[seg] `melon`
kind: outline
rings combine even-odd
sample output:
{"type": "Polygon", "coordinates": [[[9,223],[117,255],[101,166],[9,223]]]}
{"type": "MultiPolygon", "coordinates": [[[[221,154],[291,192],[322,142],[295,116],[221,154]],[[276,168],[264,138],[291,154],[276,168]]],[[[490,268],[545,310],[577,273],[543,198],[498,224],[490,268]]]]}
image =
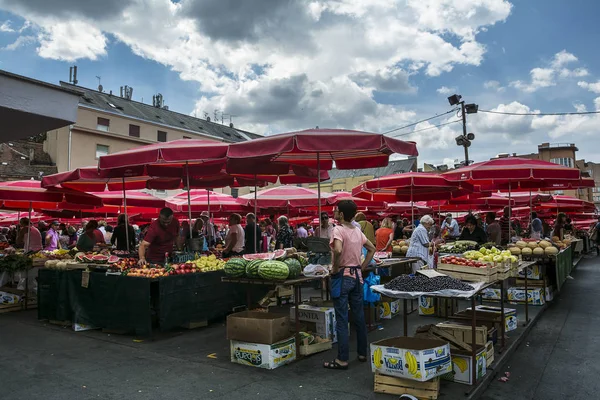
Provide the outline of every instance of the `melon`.
{"type": "Polygon", "coordinates": [[[408,244],[407,242],[403,240],[404,241],[401,241],[397,244],[401,247],[407,246],[408,244]]]}
{"type": "Polygon", "coordinates": [[[527,244],[528,247],[532,249],[534,249],[538,247],[539,247],[537,243],[538,242],[531,242],[527,244]]]}
{"type": "Polygon", "coordinates": [[[289,272],[288,279],[294,279],[300,276],[300,275],[302,271],[302,267],[300,263],[297,259],[293,258],[289,258],[284,261],[284,263],[288,265],[289,269],[289,272]]]}
{"type": "Polygon", "coordinates": [[[543,240],[539,242],[539,246],[545,249],[546,248],[552,245],[551,244],[551,243],[545,240],[543,240]]]}
{"type": "Polygon", "coordinates": [[[515,246],[516,247],[510,247],[509,250],[510,251],[512,255],[520,255],[522,252],[520,248],[515,246]]]}
{"type": "Polygon", "coordinates": [[[523,248],[527,247],[527,243],[523,241],[517,241],[516,244],[517,247],[522,248],[523,248]]]}
{"type": "Polygon", "coordinates": [[[286,263],[279,261],[264,261],[258,268],[258,275],[262,278],[268,280],[284,280],[288,278],[289,274],[289,267],[286,263]]]}
{"type": "Polygon", "coordinates": [[[393,253],[401,253],[402,249],[402,247],[398,245],[396,246],[392,246],[394,247],[392,249],[393,253]]]}
{"type": "Polygon", "coordinates": [[[402,246],[401,248],[401,252],[402,254],[406,254],[408,251],[409,247],[405,245],[406,246],[402,246]]]}
{"type": "Polygon", "coordinates": [[[556,242],[560,241],[560,237],[556,236],[553,236],[551,240],[554,242],[556,242]]]}
{"type": "Polygon", "coordinates": [[[521,254],[524,255],[528,256],[532,254],[533,252],[533,250],[527,247],[522,249],[521,250],[521,254]]]}
{"type": "Polygon", "coordinates": [[[545,250],[544,250],[546,255],[554,255],[558,254],[558,249],[556,247],[552,246],[545,248],[545,250]]]}
{"type": "Polygon", "coordinates": [[[228,261],[227,261],[224,267],[224,271],[227,276],[234,277],[243,277],[246,273],[246,266],[247,262],[241,258],[232,258],[228,261]]]}
{"type": "Polygon", "coordinates": [[[533,249],[533,255],[543,255],[545,250],[540,247],[535,247],[537,248],[533,249]]]}
{"type": "Polygon", "coordinates": [[[108,263],[107,262],[109,259],[110,258],[104,255],[96,255],[92,257],[92,261],[95,263],[100,264],[108,263]]]}
{"type": "Polygon", "coordinates": [[[119,257],[113,255],[108,258],[108,262],[109,264],[113,264],[119,261],[119,257]]]}

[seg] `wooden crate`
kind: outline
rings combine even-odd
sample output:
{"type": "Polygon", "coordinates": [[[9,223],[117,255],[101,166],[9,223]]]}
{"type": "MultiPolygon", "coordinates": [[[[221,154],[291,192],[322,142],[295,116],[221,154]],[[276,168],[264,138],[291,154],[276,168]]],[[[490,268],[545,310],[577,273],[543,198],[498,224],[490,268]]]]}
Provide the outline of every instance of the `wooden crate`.
{"type": "Polygon", "coordinates": [[[492,341],[489,341],[486,345],[486,366],[489,368],[492,363],[493,363],[495,358],[494,351],[494,346],[492,341]]]}
{"type": "MultiPolygon", "coordinates": [[[[467,273],[453,271],[447,270],[441,270],[440,271],[438,267],[439,272],[460,280],[471,282],[482,282],[489,283],[497,281],[497,273],[490,275],[482,275],[467,273]]],[[[475,269],[477,268],[472,268],[475,269]]]]}
{"type": "Polygon", "coordinates": [[[332,343],[331,339],[326,341],[309,345],[305,342],[299,346],[300,352],[301,355],[306,356],[317,353],[329,350],[332,348],[332,343]]]}
{"type": "MultiPolygon", "coordinates": [[[[436,324],[436,326],[439,328],[447,332],[457,339],[463,342],[468,343],[472,343],[472,329],[471,325],[454,323],[446,322],[436,324]]],[[[477,326],[475,336],[477,345],[485,345],[488,341],[488,330],[486,326],[477,326]]]]}
{"type": "Polygon", "coordinates": [[[426,399],[433,400],[437,400],[439,396],[440,384],[439,378],[435,378],[429,381],[423,382],[388,376],[375,373],[374,380],[374,392],[395,395],[409,394],[421,400],[426,399]]]}
{"type": "Polygon", "coordinates": [[[188,321],[188,322],[181,325],[182,328],[189,329],[195,329],[208,326],[208,320],[200,320],[198,321],[188,321]]]}

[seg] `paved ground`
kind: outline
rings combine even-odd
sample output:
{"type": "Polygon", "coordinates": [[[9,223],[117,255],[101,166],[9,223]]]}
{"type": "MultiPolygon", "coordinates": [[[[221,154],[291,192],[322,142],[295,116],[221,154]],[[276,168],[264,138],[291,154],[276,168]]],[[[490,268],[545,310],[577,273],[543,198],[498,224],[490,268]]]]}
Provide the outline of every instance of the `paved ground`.
{"type": "Polygon", "coordinates": [[[583,259],[572,275],[575,280],[568,280],[561,294],[546,311],[510,359],[504,370],[511,372],[510,380],[506,384],[495,380],[479,399],[482,400],[523,400],[527,399],[552,400],[556,399],[585,400],[600,398],[600,365],[596,359],[600,348],[600,316],[597,312],[600,308],[600,265],[597,258],[583,259]]]}
{"type": "MultiPolygon", "coordinates": [[[[0,396],[3,400],[22,399],[178,399],[233,399],[237,398],[302,399],[388,399],[394,397],[373,394],[373,377],[369,365],[354,361],[348,371],[327,371],[322,368],[322,361],[335,358],[335,351],[317,354],[298,362],[270,371],[232,364],[229,359],[229,348],[223,323],[217,323],[203,329],[173,333],[150,340],[140,341],[130,336],[108,335],[99,331],[78,332],[37,321],[35,311],[0,314],[0,396]],[[208,358],[213,353],[217,358],[208,358]]],[[[532,393],[544,394],[544,386],[562,389],[570,386],[555,383],[562,381],[572,382],[573,392],[581,395],[593,391],[598,383],[588,378],[597,368],[591,358],[597,345],[595,324],[600,319],[585,313],[600,302],[594,298],[600,278],[600,273],[595,273],[589,261],[578,271],[558,305],[544,315],[532,334],[541,348],[536,352],[532,346],[523,348],[523,355],[511,365],[512,376],[509,384],[495,385],[486,394],[487,400],[531,398],[532,393]],[[512,392],[519,393],[518,387],[528,387],[530,397],[508,397],[512,392]],[[570,314],[567,326],[564,313],[565,303],[570,314]]],[[[383,329],[369,333],[370,342],[402,333],[402,320],[401,316],[383,323],[383,329]]],[[[463,399],[469,386],[443,382],[441,399],[463,399]]],[[[409,316],[409,333],[413,333],[417,326],[441,321],[431,317],[420,317],[415,313],[409,316]]],[[[509,335],[511,344],[524,331],[522,327],[509,335]]],[[[532,308],[531,315],[536,315],[541,308],[532,308]]]]}

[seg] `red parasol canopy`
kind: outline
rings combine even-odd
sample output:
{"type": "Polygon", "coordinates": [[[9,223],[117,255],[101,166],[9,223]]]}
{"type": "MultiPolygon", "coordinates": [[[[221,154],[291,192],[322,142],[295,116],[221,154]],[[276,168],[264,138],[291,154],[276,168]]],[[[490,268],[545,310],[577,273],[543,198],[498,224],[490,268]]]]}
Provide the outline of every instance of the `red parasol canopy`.
{"type": "MultiPolygon", "coordinates": [[[[47,188],[54,187],[59,185],[64,188],[68,188],[84,192],[101,192],[106,191],[136,190],[148,188],[147,181],[152,178],[148,176],[143,176],[145,171],[143,167],[129,169],[129,173],[124,169],[105,170],[101,171],[95,166],[76,168],[75,170],[64,172],[46,176],[42,179],[42,187],[47,188]],[[128,174],[134,176],[126,176],[128,174]]],[[[171,179],[169,182],[169,189],[180,184],[180,179],[171,179]]]]}
{"type": "Polygon", "coordinates": [[[411,212],[414,208],[415,214],[425,214],[432,213],[432,208],[422,203],[400,202],[392,203],[387,205],[386,212],[390,214],[402,214],[411,212]]]}
{"type": "MultiPolygon", "coordinates": [[[[152,208],[161,208],[165,207],[165,200],[156,197],[144,192],[128,190],[130,191],[126,191],[127,206],[145,207],[152,208]]],[[[102,200],[105,205],[122,206],[124,202],[123,193],[121,192],[98,192],[92,194],[102,199],[102,200]]]]}
{"type": "MultiPolygon", "coordinates": [[[[271,188],[242,196],[241,198],[247,200],[250,205],[255,206],[254,198],[256,194],[257,202],[257,206],[261,208],[268,207],[278,208],[293,207],[306,207],[315,206],[319,203],[317,191],[308,188],[293,186],[278,186],[280,187],[271,188]]],[[[332,204],[335,200],[335,195],[327,193],[321,193],[320,205],[332,204]]]]}
{"type": "Polygon", "coordinates": [[[267,169],[277,165],[299,165],[326,170],[332,169],[334,161],[337,169],[355,169],[386,166],[390,155],[394,153],[416,156],[418,155],[415,143],[402,141],[379,134],[349,130],[333,129],[310,129],[302,131],[280,134],[245,142],[230,145],[228,155],[228,171],[234,173],[262,173],[267,169]]]}
{"type": "MultiPolygon", "coordinates": [[[[207,211],[210,203],[211,212],[249,212],[247,200],[236,198],[226,194],[204,190],[190,190],[190,197],[191,211],[196,212],[207,211]]],[[[188,212],[188,198],[186,192],[177,195],[167,199],[167,205],[177,212],[188,212]]]]}
{"type": "Polygon", "coordinates": [[[473,191],[472,184],[465,182],[452,182],[447,180],[442,176],[438,174],[409,172],[382,177],[370,180],[356,187],[352,191],[353,195],[367,199],[391,202],[400,201],[410,201],[439,200],[462,196],[473,191]]]}
{"type": "Polygon", "coordinates": [[[369,200],[364,198],[356,197],[352,196],[352,194],[348,192],[341,191],[339,192],[334,192],[333,195],[335,196],[334,203],[335,204],[342,200],[350,200],[354,201],[359,209],[366,208],[373,208],[382,209],[386,207],[385,201],[379,201],[369,200]]]}
{"type": "Polygon", "coordinates": [[[443,173],[442,175],[449,181],[467,181],[476,184],[487,185],[533,180],[566,180],[579,181],[581,177],[579,169],[566,167],[561,165],[540,160],[522,158],[518,157],[508,157],[495,159],[474,164],[443,173]]]}
{"type": "Polygon", "coordinates": [[[24,180],[22,181],[14,181],[0,182],[0,200],[10,204],[12,201],[12,209],[18,208],[20,204],[26,204],[25,209],[30,207],[37,208],[43,207],[56,208],[62,203],[69,203],[77,206],[90,206],[88,207],[102,206],[102,200],[96,196],[86,193],[60,188],[46,189],[41,187],[41,182],[32,180],[24,180]]]}

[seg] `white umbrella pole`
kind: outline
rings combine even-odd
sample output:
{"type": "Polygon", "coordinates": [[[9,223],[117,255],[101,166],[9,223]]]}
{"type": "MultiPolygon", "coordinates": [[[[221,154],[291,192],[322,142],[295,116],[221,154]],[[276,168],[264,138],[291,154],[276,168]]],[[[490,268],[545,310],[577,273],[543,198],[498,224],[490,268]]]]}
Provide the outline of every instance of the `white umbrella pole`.
{"type": "Polygon", "coordinates": [[[188,211],[189,227],[190,239],[192,239],[192,219],[191,214],[192,216],[191,207],[191,202],[190,185],[189,168],[187,160],[186,163],[186,181],[187,193],[188,211]]]}
{"type": "Polygon", "coordinates": [[[126,241],[127,245],[126,246],[128,253],[130,252],[130,245],[129,232],[128,227],[129,229],[128,214],[127,209],[126,194],[125,177],[123,177],[122,180],[123,200],[124,207],[125,223],[126,237],[126,241]]]}
{"type": "Polygon", "coordinates": [[[318,218],[320,222],[321,214],[321,195],[320,174],[320,153],[317,153],[317,177],[318,197],[318,218]]]}
{"type": "Polygon", "coordinates": [[[258,253],[257,248],[257,241],[258,239],[256,233],[256,225],[258,217],[257,212],[257,190],[256,173],[254,176],[255,185],[254,196],[254,207],[255,221],[254,234],[254,254],[258,253]]]}

